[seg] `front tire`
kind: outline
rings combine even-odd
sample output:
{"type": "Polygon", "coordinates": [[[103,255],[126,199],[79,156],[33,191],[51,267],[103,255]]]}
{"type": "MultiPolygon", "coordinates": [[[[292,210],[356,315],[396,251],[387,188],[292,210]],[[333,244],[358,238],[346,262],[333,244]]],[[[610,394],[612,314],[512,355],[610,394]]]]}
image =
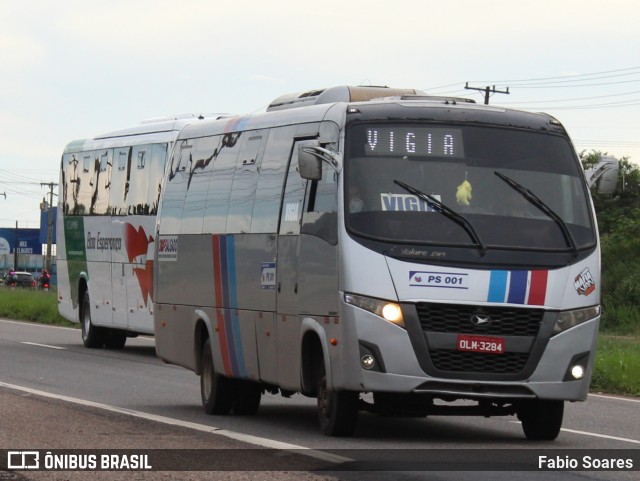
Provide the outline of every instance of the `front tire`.
{"type": "Polygon", "coordinates": [[[523,431],[528,440],[545,441],[551,441],[556,439],[560,431],[563,419],[564,405],[564,401],[552,400],[537,400],[524,402],[517,408],[517,415],[522,424],[523,431]]]}
{"type": "Polygon", "coordinates": [[[82,338],[84,346],[88,348],[99,348],[103,346],[105,342],[105,334],[104,329],[94,326],[91,320],[91,310],[89,293],[85,292],[84,294],[81,313],[81,322],[82,338]]]}
{"type": "Polygon", "coordinates": [[[218,374],[215,371],[210,340],[208,338],[203,347],[201,361],[202,372],[200,378],[201,395],[202,403],[206,413],[212,415],[226,415],[231,411],[233,399],[233,387],[232,380],[218,374]]]}
{"type": "Polygon", "coordinates": [[[328,388],[326,376],[323,365],[321,368],[321,375],[318,386],[317,394],[318,416],[321,430],[326,436],[343,437],[347,437],[353,434],[357,425],[359,397],[359,393],[352,391],[336,391],[328,388]]]}

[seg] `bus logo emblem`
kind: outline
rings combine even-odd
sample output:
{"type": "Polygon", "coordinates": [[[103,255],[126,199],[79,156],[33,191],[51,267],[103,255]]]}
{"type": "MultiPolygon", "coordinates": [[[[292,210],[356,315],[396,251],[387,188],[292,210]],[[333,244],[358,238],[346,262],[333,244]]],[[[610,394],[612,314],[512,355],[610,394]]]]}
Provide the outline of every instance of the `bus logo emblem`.
{"type": "Polygon", "coordinates": [[[491,324],[492,323],[492,319],[488,316],[481,314],[476,314],[471,316],[470,320],[473,325],[481,327],[482,326],[487,326],[491,324]]]}

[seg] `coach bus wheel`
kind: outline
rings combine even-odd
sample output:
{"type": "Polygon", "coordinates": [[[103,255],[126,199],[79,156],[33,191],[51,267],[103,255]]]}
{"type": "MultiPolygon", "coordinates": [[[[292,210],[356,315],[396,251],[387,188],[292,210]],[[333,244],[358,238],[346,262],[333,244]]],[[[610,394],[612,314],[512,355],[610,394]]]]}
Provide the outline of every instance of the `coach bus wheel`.
{"type": "Polygon", "coordinates": [[[224,415],[229,413],[231,409],[233,400],[232,381],[216,373],[214,367],[210,340],[208,338],[203,347],[201,360],[202,372],[200,377],[201,395],[203,405],[206,413],[209,414],[224,415]]]}
{"type": "Polygon", "coordinates": [[[88,348],[100,348],[104,343],[104,333],[102,329],[93,325],[91,318],[91,310],[89,293],[85,292],[83,299],[81,318],[81,322],[82,338],[84,346],[88,348]]]}
{"type": "Polygon", "coordinates": [[[236,380],[234,386],[235,390],[233,405],[232,404],[233,413],[237,415],[244,415],[248,416],[255,415],[259,409],[262,393],[262,389],[261,385],[255,382],[242,380],[236,380]]]}
{"type": "Polygon", "coordinates": [[[350,391],[335,391],[327,388],[326,374],[322,373],[318,387],[318,397],[317,401],[320,426],[323,433],[328,436],[344,437],[352,435],[357,425],[358,411],[359,393],[350,391]]]}
{"type": "Polygon", "coordinates": [[[524,401],[517,409],[517,415],[522,424],[523,431],[528,440],[533,440],[551,441],[557,438],[561,428],[563,418],[564,402],[555,400],[538,400],[534,401],[524,401]]]}

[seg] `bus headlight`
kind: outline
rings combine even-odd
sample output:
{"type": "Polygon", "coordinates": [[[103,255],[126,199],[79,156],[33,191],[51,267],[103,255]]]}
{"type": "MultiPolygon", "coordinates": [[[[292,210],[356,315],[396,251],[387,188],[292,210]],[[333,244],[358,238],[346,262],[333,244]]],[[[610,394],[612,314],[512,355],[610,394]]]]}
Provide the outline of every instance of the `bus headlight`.
{"type": "Polygon", "coordinates": [[[600,306],[594,306],[586,308],[560,312],[559,316],[553,329],[553,335],[558,334],[596,317],[600,314],[600,306]]]}
{"type": "Polygon", "coordinates": [[[353,294],[345,294],[344,299],[346,303],[366,310],[394,324],[404,328],[404,322],[402,312],[400,305],[396,303],[353,294]]]}

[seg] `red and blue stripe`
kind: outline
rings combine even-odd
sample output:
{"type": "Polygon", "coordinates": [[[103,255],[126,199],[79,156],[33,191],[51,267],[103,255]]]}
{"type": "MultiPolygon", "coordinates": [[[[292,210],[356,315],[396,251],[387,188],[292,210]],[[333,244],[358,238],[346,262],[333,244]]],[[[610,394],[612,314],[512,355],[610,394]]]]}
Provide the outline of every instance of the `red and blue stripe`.
{"type": "Polygon", "coordinates": [[[548,270],[542,270],[529,271],[519,270],[507,271],[505,270],[496,270],[491,272],[487,302],[518,304],[529,305],[544,305],[546,297],[546,293],[548,280],[548,270]]]}
{"type": "Polygon", "coordinates": [[[223,362],[224,374],[230,377],[247,377],[247,371],[245,365],[239,318],[237,310],[237,281],[235,261],[235,244],[233,236],[219,235],[213,235],[212,239],[214,284],[214,296],[215,300],[217,329],[221,355],[223,362]]]}

